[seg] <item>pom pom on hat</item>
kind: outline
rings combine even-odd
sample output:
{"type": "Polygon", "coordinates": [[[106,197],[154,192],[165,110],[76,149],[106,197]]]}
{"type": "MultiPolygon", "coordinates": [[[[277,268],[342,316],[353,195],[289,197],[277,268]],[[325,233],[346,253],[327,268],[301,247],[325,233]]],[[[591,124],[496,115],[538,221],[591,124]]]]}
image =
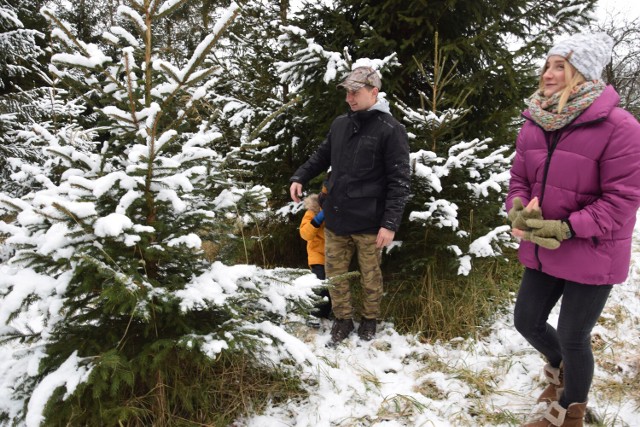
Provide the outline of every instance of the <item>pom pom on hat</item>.
{"type": "Polygon", "coordinates": [[[601,78],[604,68],[611,60],[611,56],[614,42],[612,38],[605,33],[578,33],[566,39],[561,40],[552,47],[546,56],[558,55],[563,57],[572,65],[588,80],[597,80],[601,78]]]}

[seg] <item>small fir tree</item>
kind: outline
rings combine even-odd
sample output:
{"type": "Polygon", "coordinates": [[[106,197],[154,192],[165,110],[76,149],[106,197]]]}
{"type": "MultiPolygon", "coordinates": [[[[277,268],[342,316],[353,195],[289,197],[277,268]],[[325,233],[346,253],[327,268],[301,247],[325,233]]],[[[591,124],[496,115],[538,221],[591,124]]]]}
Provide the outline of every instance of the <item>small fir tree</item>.
{"type": "Polygon", "coordinates": [[[475,139],[468,141],[462,139],[459,131],[466,123],[467,109],[463,108],[468,92],[453,97],[449,86],[457,77],[456,62],[450,63],[436,43],[435,60],[430,73],[418,63],[428,90],[419,92],[422,107],[413,109],[398,99],[397,103],[410,136],[412,171],[412,196],[406,208],[407,220],[404,224],[401,235],[404,241],[401,253],[410,253],[411,257],[399,255],[397,259],[399,269],[409,276],[421,277],[429,267],[444,259],[456,260],[449,265],[456,274],[468,275],[471,270],[473,257],[493,257],[502,255],[504,247],[513,247],[508,226],[504,224],[501,205],[502,196],[508,184],[508,175],[511,159],[509,145],[493,148],[490,139],[475,139]]]}
{"type": "Polygon", "coordinates": [[[184,64],[175,65],[163,58],[154,41],[154,28],[185,1],[133,1],[117,9],[118,23],[102,36],[112,47],[108,49],[78,40],[68,25],[47,9],[42,12],[52,24],[57,45],[50,70],[69,89],[69,104],[74,104],[76,94],[86,101],[95,127],[52,127],[36,126],[33,134],[43,146],[41,164],[20,164],[21,178],[33,182],[33,190],[21,197],[0,193],[1,209],[16,216],[14,222],[0,222],[0,231],[9,235],[6,242],[17,250],[2,270],[0,317],[2,339],[23,342],[15,347],[15,372],[3,372],[4,385],[8,376],[16,384],[0,411],[2,418],[27,425],[174,425],[179,421],[212,424],[220,412],[219,397],[209,385],[219,377],[215,361],[237,353],[249,356],[257,369],[266,369],[286,358],[292,368],[310,357],[288,346],[294,340],[271,321],[279,322],[291,303],[309,304],[313,290],[308,286],[287,287],[291,274],[283,271],[266,272],[250,266],[228,267],[205,260],[201,241],[208,238],[221,248],[233,227],[242,225],[246,213],[264,210],[268,190],[260,186],[244,187],[226,170],[227,159],[213,148],[222,133],[208,120],[196,120],[203,115],[202,100],[213,83],[214,66],[206,60],[223,31],[240,11],[235,3],[225,10],[211,33],[204,38],[184,64]]]}

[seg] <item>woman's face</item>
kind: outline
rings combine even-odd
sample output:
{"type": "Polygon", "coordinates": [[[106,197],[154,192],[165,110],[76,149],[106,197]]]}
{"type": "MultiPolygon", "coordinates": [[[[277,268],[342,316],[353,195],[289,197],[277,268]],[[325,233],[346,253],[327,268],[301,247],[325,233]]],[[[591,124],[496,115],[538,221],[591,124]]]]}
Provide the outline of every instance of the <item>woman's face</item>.
{"type": "Polygon", "coordinates": [[[562,56],[556,55],[552,55],[547,60],[542,77],[543,83],[543,93],[545,97],[549,97],[565,88],[567,84],[566,79],[565,68],[570,66],[562,56]]]}

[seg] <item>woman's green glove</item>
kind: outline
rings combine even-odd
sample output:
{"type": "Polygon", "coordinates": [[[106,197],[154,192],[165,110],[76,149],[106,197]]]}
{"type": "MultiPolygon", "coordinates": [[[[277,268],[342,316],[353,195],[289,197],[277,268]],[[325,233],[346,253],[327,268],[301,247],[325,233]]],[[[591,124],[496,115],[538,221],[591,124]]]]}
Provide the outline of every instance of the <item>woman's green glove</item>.
{"type": "Polygon", "coordinates": [[[528,230],[524,234],[523,240],[528,240],[545,248],[554,250],[558,248],[563,240],[571,238],[572,234],[568,221],[564,220],[529,219],[525,221],[528,230]]]}
{"type": "Polygon", "coordinates": [[[530,229],[525,222],[530,219],[535,219],[542,220],[543,218],[540,209],[534,209],[528,210],[524,207],[520,198],[516,196],[513,200],[513,204],[512,208],[508,211],[508,218],[512,224],[512,228],[519,229],[525,231],[531,230],[530,229]]]}

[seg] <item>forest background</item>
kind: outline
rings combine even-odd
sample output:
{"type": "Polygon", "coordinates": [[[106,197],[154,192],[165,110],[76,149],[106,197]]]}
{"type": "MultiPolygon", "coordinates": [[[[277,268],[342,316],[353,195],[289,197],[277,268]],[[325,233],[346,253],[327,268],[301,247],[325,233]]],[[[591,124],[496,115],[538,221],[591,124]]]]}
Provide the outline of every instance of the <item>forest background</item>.
{"type": "MultiPolygon", "coordinates": [[[[399,331],[416,333],[426,341],[476,334],[512,296],[520,273],[502,204],[508,181],[508,170],[525,98],[535,90],[541,58],[558,35],[587,29],[607,31],[616,41],[615,55],[604,76],[620,92],[623,106],[638,117],[640,22],[617,16],[595,19],[596,0],[528,1],[305,1],[91,0],[69,1],[0,0],[0,162],[4,269],[3,300],[4,341],[21,341],[39,368],[24,374],[12,392],[17,404],[1,412],[6,420],[29,419],[29,396],[70,360],[81,374],[80,387],[59,387],[47,395],[39,415],[51,422],[173,425],[180,419],[225,425],[251,406],[246,403],[296,387],[293,372],[265,362],[265,337],[280,343],[286,354],[286,340],[264,326],[278,323],[283,314],[262,300],[271,282],[294,283],[306,272],[306,250],[297,230],[303,209],[288,199],[289,178],[323,140],[334,117],[347,111],[343,93],[335,86],[354,65],[365,64],[379,69],[394,116],[404,123],[411,138],[412,193],[396,244],[383,256],[385,282],[384,317],[399,331]],[[251,376],[260,387],[204,394],[192,389],[194,375],[206,390],[226,389],[236,376],[251,376]],[[252,275],[233,277],[227,287],[214,271],[239,265],[256,267],[252,275]],[[205,294],[196,278],[208,277],[220,287],[219,295],[205,294]],[[33,273],[29,290],[17,293],[24,269],[33,273]],[[56,312],[37,303],[57,298],[56,312]],[[228,404],[239,397],[243,404],[228,404]]],[[[307,315],[314,298],[312,293],[283,295],[288,310],[307,315]]],[[[322,176],[306,188],[319,190],[322,176]]]]}

